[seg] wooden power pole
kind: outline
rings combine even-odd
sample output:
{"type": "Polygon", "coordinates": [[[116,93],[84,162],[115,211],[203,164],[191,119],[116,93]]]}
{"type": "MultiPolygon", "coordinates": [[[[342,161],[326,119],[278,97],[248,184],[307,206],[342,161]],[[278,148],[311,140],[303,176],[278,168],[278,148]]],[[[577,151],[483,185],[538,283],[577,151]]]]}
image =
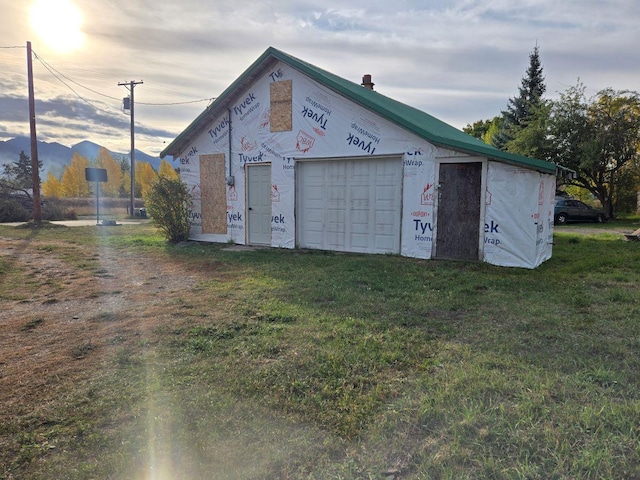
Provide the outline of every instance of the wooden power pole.
{"type": "Polygon", "coordinates": [[[141,81],[131,81],[129,82],[122,82],[118,83],[118,86],[125,86],[130,92],[130,116],[131,120],[130,125],[130,134],[131,138],[130,159],[131,188],[130,202],[130,214],[133,218],[135,214],[134,206],[135,198],[135,148],[134,125],[134,86],[144,83],[141,81]]]}
{"type": "Polygon", "coordinates": [[[26,47],[27,51],[28,89],[29,116],[30,120],[30,140],[31,154],[32,176],[32,190],[33,212],[33,220],[36,225],[42,221],[42,216],[40,190],[40,186],[39,163],[37,147],[35,107],[32,59],[32,55],[31,42],[27,41],[26,47]]]}

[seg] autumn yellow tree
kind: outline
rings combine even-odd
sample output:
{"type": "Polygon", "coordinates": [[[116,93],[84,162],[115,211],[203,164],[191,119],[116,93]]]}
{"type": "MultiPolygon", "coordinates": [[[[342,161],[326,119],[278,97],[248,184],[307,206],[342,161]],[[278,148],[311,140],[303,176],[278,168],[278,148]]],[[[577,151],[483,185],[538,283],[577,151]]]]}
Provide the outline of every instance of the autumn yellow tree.
{"type": "Polygon", "coordinates": [[[89,161],[77,152],[72,157],[70,165],[67,166],[62,176],[61,182],[63,191],[65,197],[85,197],[90,195],[89,183],[86,181],[85,174],[85,170],[89,165],[89,161]]]}
{"type": "Polygon", "coordinates": [[[176,180],[179,179],[179,175],[172,166],[169,162],[164,159],[162,159],[159,167],[158,176],[163,178],[176,180]]]}
{"type": "Polygon", "coordinates": [[[158,175],[153,168],[150,163],[146,162],[140,162],[136,163],[135,174],[135,179],[137,187],[137,191],[136,193],[140,196],[144,196],[150,191],[151,185],[158,175]]]}
{"type": "Polygon", "coordinates": [[[128,197],[131,191],[131,172],[129,163],[127,158],[122,158],[120,162],[119,162],[122,174],[122,178],[123,178],[121,194],[128,197]]]}
{"type": "Polygon", "coordinates": [[[106,148],[101,147],[96,160],[97,167],[105,169],[107,172],[107,182],[101,183],[100,188],[101,194],[107,197],[118,197],[123,184],[123,176],[121,166],[113,157],[106,148]]]}
{"type": "Polygon", "coordinates": [[[48,172],[47,178],[42,184],[42,192],[44,196],[52,198],[58,198],[64,196],[64,191],[61,182],[52,172],[48,172]]]}

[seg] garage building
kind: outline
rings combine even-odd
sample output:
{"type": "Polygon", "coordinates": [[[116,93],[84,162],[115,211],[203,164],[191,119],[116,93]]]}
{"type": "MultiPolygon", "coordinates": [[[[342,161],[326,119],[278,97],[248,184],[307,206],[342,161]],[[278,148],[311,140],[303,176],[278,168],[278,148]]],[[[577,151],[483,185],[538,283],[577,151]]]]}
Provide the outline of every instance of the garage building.
{"type": "Polygon", "coordinates": [[[270,47],[160,154],[173,156],[179,165],[182,180],[189,186],[193,197],[191,239],[203,241],[379,254],[398,254],[410,257],[484,261],[496,265],[534,268],[551,257],[556,166],[552,163],[502,152],[421,111],[374,91],[370,75],[364,75],[361,84],[351,82],[278,50],[270,47]]]}

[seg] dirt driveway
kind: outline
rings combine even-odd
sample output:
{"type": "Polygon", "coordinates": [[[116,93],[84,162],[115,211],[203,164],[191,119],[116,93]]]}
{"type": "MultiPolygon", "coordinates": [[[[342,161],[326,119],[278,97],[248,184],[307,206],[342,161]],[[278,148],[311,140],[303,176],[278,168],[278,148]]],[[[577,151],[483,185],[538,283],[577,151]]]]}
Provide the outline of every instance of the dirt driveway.
{"type": "Polygon", "coordinates": [[[151,258],[125,251],[101,247],[98,252],[79,245],[31,240],[18,241],[0,237],[0,259],[11,270],[0,277],[3,282],[13,281],[19,284],[2,286],[5,293],[0,311],[0,400],[3,416],[37,414],[37,409],[44,408],[60,394],[69,390],[69,384],[91,377],[105,360],[126,345],[139,345],[142,338],[152,341],[155,327],[166,321],[176,321],[182,307],[175,300],[175,293],[186,292],[202,277],[198,272],[185,272],[181,266],[165,258],[151,258]],[[24,272],[20,277],[11,276],[11,271],[24,272]]]}

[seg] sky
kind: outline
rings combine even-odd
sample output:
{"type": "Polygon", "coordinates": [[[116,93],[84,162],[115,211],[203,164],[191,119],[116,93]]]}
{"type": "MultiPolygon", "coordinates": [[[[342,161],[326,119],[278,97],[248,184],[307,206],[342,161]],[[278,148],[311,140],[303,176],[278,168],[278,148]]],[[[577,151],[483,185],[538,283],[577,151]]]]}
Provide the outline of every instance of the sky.
{"type": "Polygon", "coordinates": [[[414,106],[458,128],[482,119],[491,119],[507,107],[508,99],[515,96],[529,64],[529,56],[537,44],[547,88],[546,97],[552,99],[581,81],[590,97],[605,88],[640,91],[640,2],[634,0],[353,0],[180,0],[0,0],[0,141],[29,133],[26,42],[32,45],[38,140],[68,145],[89,140],[121,153],[130,151],[130,117],[122,108],[122,99],[130,93],[118,83],[141,82],[135,89],[135,147],[156,156],[270,46],[359,84],[364,74],[371,74],[377,92],[414,106]]]}

